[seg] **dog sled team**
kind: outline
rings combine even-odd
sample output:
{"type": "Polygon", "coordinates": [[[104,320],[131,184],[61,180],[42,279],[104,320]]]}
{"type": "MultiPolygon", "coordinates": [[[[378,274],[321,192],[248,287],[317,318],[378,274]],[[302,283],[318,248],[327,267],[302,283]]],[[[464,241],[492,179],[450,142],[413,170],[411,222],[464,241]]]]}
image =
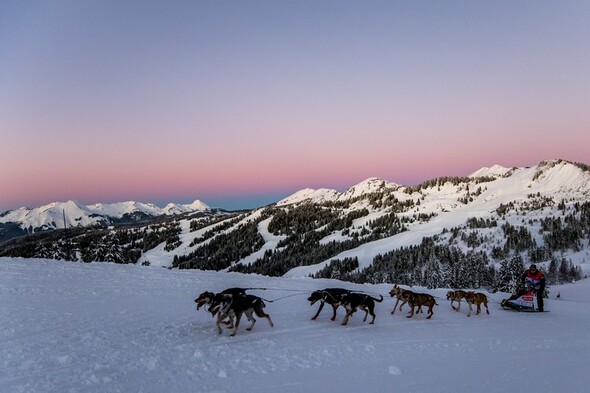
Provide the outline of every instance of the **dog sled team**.
{"type": "MultiPolygon", "coordinates": [[[[252,330],[256,322],[254,315],[260,318],[266,318],[270,326],[274,326],[272,319],[264,310],[266,306],[265,300],[260,297],[246,293],[246,291],[260,288],[229,288],[219,293],[215,293],[207,291],[200,294],[195,300],[198,309],[205,306],[215,319],[217,333],[222,334],[224,327],[231,330],[230,337],[237,334],[241,319],[244,314],[250,323],[246,330],[252,330]]],[[[375,305],[385,299],[381,294],[378,299],[366,293],[339,288],[328,288],[312,292],[308,299],[311,306],[320,301],[316,314],[311,319],[316,320],[326,304],[332,307],[332,322],[336,319],[338,307],[343,306],[346,311],[341,325],[347,325],[354,313],[359,310],[364,311],[363,323],[371,316],[370,324],[374,324],[376,319],[375,305]]],[[[509,298],[502,301],[501,306],[507,309],[526,310],[528,306],[523,306],[518,302],[523,298],[533,303],[536,296],[540,312],[544,310],[542,296],[545,286],[545,279],[542,273],[533,265],[522,274],[521,279],[526,285],[524,290],[518,291],[509,298]]],[[[438,305],[434,296],[426,293],[419,293],[394,285],[388,295],[397,300],[390,314],[395,314],[396,310],[402,311],[403,306],[407,304],[409,309],[407,318],[411,318],[416,314],[423,313],[423,306],[427,311],[426,319],[430,319],[434,313],[434,306],[438,305]]],[[[480,292],[460,290],[452,290],[447,292],[446,297],[450,302],[451,308],[456,311],[460,311],[462,300],[466,302],[469,308],[467,314],[469,318],[475,306],[476,314],[481,314],[482,304],[486,310],[486,314],[490,314],[488,306],[488,297],[480,292]]]]}
{"type": "MultiPolygon", "coordinates": [[[[229,288],[219,293],[215,293],[207,291],[200,294],[195,300],[198,310],[204,306],[215,319],[216,331],[221,334],[224,327],[231,330],[230,336],[236,336],[240,324],[241,318],[245,315],[250,324],[245,330],[251,331],[256,322],[255,315],[260,318],[266,318],[270,326],[274,326],[272,319],[264,310],[266,306],[265,300],[260,297],[246,293],[249,288],[229,288]]],[[[339,288],[327,288],[312,292],[308,299],[311,306],[319,302],[319,306],[312,320],[317,319],[326,303],[332,307],[332,315],[331,320],[336,320],[337,310],[341,305],[346,311],[341,325],[347,325],[354,313],[359,310],[364,311],[363,323],[371,316],[370,324],[374,324],[376,319],[375,304],[384,301],[384,296],[375,297],[365,293],[339,288]]],[[[434,313],[434,306],[438,304],[432,295],[424,293],[419,293],[394,285],[389,295],[397,300],[391,314],[394,314],[398,307],[400,312],[406,303],[409,308],[407,318],[411,318],[415,315],[423,312],[423,306],[427,309],[426,319],[430,319],[434,313]]],[[[477,305],[477,314],[480,314],[480,305],[484,304],[488,315],[487,297],[482,293],[459,291],[448,291],[447,299],[451,301],[451,305],[454,310],[459,311],[461,300],[465,300],[469,306],[469,317],[472,305],[477,305]],[[457,302],[458,306],[454,307],[453,302],[457,302]]]]}

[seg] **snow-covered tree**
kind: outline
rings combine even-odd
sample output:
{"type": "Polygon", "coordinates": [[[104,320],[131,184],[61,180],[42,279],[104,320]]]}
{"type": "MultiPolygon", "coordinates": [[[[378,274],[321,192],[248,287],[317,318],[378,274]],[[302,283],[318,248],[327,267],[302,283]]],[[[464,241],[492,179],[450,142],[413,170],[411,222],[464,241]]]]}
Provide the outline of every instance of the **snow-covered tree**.
{"type": "Polygon", "coordinates": [[[524,266],[522,257],[520,255],[516,255],[511,259],[502,261],[497,275],[496,288],[499,291],[514,293],[518,290],[520,285],[520,278],[523,272],[524,266]]]}

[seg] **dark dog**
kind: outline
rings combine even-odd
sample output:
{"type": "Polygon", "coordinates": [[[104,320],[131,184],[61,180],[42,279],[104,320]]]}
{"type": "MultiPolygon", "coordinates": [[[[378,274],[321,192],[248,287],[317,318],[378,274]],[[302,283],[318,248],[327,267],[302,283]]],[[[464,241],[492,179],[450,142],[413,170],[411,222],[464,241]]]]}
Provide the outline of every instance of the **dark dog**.
{"type": "Polygon", "coordinates": [[[406,318],[412,318],[414,314],[414,308],[417,307],[419,308],[424,305],[428,307],[428,315],[425,319],[430,319],[433,314],[433,309],[434,305],[438,305],[436,301],[432,295],[420,293],[413,293],[408,295],[408,303],[411,308],[411,314],[406,318]]]}
{"type": "MultiPolygon", "coordinates": [[[[195,299],[195,303],[197,303],[197,311],[201,307],[207,304],[211,304],[212,301],[216,294],[210,291],[206,291],[202,293],[195,299]]],[[[222,294],[241,295],[245,296],[247,289],[241,288],[228,288],[223,291],[219,293],[222,294]]]]}
{"type": "Polygon", "coordinates": [[[365,311],[365,315],[363,322],[367,320],[369,313],[372,317],[370,324],[374,324],[375,318],[376,316],[374,312],[375,302],[379,302],[383,301],[383,296],[380,295],[380,299],[377,299],[365,294],[351,292],[341,296],[340,302],[346,309],[346,314],[343,320],[342,325],[347,325],[349,319],[352,315],[358,309],[365,311]]]}
{"type": "MultiPolygon", "coordinates": [[[[214,318],[218,310],[217,305],[213,304],[213,301],[217,295],[222,294],[229,294],[237,296],[246,296],[246,289],[242,288],[228,288],[218,294],[208,291],[202,293],[195,299],[195,303],[197,303],[197,310],[199,310],[202,306],[209,305],[207,310],[211,313],[214,318]]],[[[222,323],[226,324],[228,328],[233,328],[233,316],[230,316],[227,321],[223,321],[226,317],[219,321],[219,315],[216,323],[222,323]]]]}
{"type": "Polygon", "coordinates": [[[314,291],[307,300],[310,301],[310,305],[313,306],[317,301],[321,302],[319,307],[315,315],[310,319],[314,320],[318,317],[323,308],[325,303],[330,304],[333,308],[333,315],[331,319],[333,322],[336,317],[336,312],[339,305],[340,301],[342,295],[350,293],[350,291],[345,289],[339,288],[326,288],[328,289],[314,291]]]}
{"type": "Polygon", "coordinates": [[[234,319],[233,330],[230,336],[236,336],[242,315],[245,314],[251,325],[246,330],[251,331],[256,321],[253,316],[254,313],[259,317],[267,319],[272,328],[274,325],[269,315],[264,312],[265,302],[260,298],[253,295],[237,295],[220,293],[216,295],[211,302],[210,311],[218,315],[216,325],[218,333],[222,334],[222,329],[221,325],[225,318],[234,319]]]}

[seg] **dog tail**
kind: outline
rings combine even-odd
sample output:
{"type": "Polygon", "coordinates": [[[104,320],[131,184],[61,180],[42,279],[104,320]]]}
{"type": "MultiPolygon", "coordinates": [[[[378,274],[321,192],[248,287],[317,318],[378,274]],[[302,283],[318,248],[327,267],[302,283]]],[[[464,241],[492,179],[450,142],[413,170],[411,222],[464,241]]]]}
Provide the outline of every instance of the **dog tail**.
{"type": "Polygon", "coordinates": [[[378,295],[380,296],[380,299],[372,298],[377,302],[382,302],[384,299],[382,295],[378,295]]]}

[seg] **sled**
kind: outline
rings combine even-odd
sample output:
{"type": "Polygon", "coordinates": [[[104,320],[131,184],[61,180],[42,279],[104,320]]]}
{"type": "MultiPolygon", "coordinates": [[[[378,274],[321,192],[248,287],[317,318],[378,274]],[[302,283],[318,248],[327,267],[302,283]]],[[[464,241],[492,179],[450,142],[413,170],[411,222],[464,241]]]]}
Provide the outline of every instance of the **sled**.
{"type": "Polygon", "coordinates": [[[519,297],[515,299],[511,300],[506,299],[501,302],[502,309],[524,312],[539,312],[535,309],[536,299],[536,295],[534,290],[530,290],[519,297]]]}

